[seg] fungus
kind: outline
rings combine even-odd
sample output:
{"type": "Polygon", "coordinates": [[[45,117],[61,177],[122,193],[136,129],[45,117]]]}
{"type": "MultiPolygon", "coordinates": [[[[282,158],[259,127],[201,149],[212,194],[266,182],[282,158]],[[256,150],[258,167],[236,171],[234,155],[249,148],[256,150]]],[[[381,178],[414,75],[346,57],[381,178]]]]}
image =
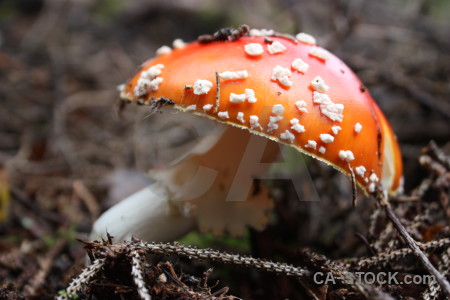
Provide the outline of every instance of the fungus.
{"type": "Polygon", "coordinates": [[[375,184],[393,195],[402,188],[402,165],[398,143],[386,119],[368,92],[360,92],[361,82],[345,64],[331,53],[315,45],[315,40],[304,34],[297,35],[297,39],[279,35],[272,31],[250,30],[239,36],[212,35],[147,61],[142,68],[121,90],[121,99],[131,102],[141,102],[152,105],[161,99],[168,99],[174,108],[208,118],[225,126],[220,134],[209,136],[181,160],[167,170],[153,171],[154,184],[124,200],[104,213],[94,225],[92,238],[99,238],[107,231],[119,239],[128,239],[134,234],[143,239],[164,241],[173,240],[196,226],[204,232],[240,234],[247,225],[259,229],[267,225],[267,215],[273,205],[266,188],[254,189],[252,179],[264,173],[265,167],[248,163],[245,158],[256,156],[264,147],[264,162],[276,160],[279,144],[284,144],[333,166],[347,175],[356,174],[355,181],[365,193],[373,192],[375,184]],[[148,84],[141,84],[144,73],[162,79],[155,90],[148,84]],[[267,43],[266,36],[271,36],[268,51],[262,51],[259,46],[267,43]],[[225,70],[246,70],[239,74],[235,71],[224,74],[225,70]],[[300,72],[294,72],[282,66],[290,66],[300,72]]]}

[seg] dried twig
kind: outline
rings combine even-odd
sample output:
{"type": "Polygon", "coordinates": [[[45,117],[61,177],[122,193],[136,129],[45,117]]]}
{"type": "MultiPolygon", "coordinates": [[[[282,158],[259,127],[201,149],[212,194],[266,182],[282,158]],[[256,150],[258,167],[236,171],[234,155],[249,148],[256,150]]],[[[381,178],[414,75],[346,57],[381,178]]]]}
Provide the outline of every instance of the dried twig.
{"type": "Polygon", "coordinates": [[[143,269],[144,259],[142,255],[136,250],[134,250],[130,252],[130,253],[132,261],[131,264],[132,268],[131,273],[133,277],[133,280],[137,288],[138,293],[142,300],[150,300],[152,299],[147,288],[146,288],[144,279],[143,274],[143,269]]]}
{"type": "MultiPolygon", "coordinates": [[[[428,288],[423,294],[423,299],[428,300],[433,300],[438,299],[441,292],[441,288],[439,284],[435,281],[433,281],[429,283],[428,288]]],[[[439,270],[444,276],[448,276],[450,273],[450,248],[449,248],[441,255],[442,261],[439,265],[439,270]]]]}
{"type": "MultiPolygon", "coordinates": [[[[404,258],[413,254],[413,250],[409,248],[403,248],[394,251],[384,252],[372,257],[362,259],[356,262],[358,263],[352,268],[356,270],[367,269],[377,267],[384,266],[388,263],[404,258]]],[[[425,244],[421,244],[420,247],[425,252],[429,253],[433,252],[450,247],[450,238],[447,238],[439,240],[430,242],[425,244]]]]}
{"type": "Polygon", "coordinates": [[[100,270],[104,267],[106,260],[105,258],[101,258],[95,260],[91,265],[84,269],[82,273],[72,281],[65,291],[59,295],[56,299],[59,300],[66,300],[71,299],[71,297],[81,291],[84,286],[89,284],[94,277],[98,274],[100,270]]]}
{"type": "Polygon", "coordinates": [[[97,219],[100,213],[100,208],[97,200],[95,197],[87,187],[82,180],[75,180],[73,183],[73,189],[75,194],[81,199],[88,209],[91,218],[94,222],[96,218],[97,219]]]}
{"type": "Polygon", "coordinates": [[[445,154],[442,149],[439,148],[434,141],[430,141],[430,142],[424,150],[425,153],[427,153],[436,160],[443,165],[444,165],[447,170],[450,170],[450,157],[445,154]]]}
{"type": "Polygon", "coordinates": [[[413,253],[421,262],[428,272],[434,276],[436,280],[439,284],[446,295],[450,298],[450,284],[438,270],[434,267],[426,256],[416,243],[414,239],[412,238],[398,218],[387,200],[387,195],[380,191],[378,191],[377,195],[377,199],[380,205],[384,208],[386,213],[388,217],[392,222],[399,233],[403,238],[407,244],[411,249],[413,253]]]}
{"type": "MultiPolygon", "coordinates": [[[[113,245],[108,241],[102,243],[92,242],[86,242],[86,247],[89,249],[90,257],[96,257],[93,264],[85,269],[69,286],[57,299],[64,300],[81,291],[84,285],[88,285],[105,265],[106,257],[110,258],[119,257],[117,254],[123,254],[131,260],[131,274],[139,295],[144,300],[151,300],[150,292],[146,286],[143,275],[145,263],[143,260],[145,254],[152,254],[169,256],[171,255],[184,256],[192,259],[207,260],[230,264],[240,265],[252,268],[289,276],[299,277],[303,278],[311,274],[308,270],[282,263],[277,263],[270,261],[232,254],[222,252],[209,249],[199,249],[195,247],[186,246],[178,243],[171,244],[159,243],[147,243],[133,238],[132,242],[113,245]]],[[[183,290],[189,294],[192,293],[183,286],[183,290]]],[[[168,275],[175,278],[173,270],[168,275]]]]}
{"type": "Polygon", "coordinates": [[[217,71],[215,72],[216,84],[216,93],[215,100],[214,113],[217,113],[220,105],[220,77],[217,71]]]}
{"type": "Polygon", "coordinates": [[[287,276],[302,277],[306,276],[310,274],[308,270],[283,263],[278,263],[270,261],[258,259],[252,257],[226,253],[210,249],[201,249],[194,247],[187,246],[177,243],[172,244],[156,243],[149,243],[141,242],[137,245],[142,249],[154,254],[165,255],[172,255],[183,256],[196,259],[214,261],[226,264],[235,264],[262,270],[279,274],[283,274],[287,276]]]}

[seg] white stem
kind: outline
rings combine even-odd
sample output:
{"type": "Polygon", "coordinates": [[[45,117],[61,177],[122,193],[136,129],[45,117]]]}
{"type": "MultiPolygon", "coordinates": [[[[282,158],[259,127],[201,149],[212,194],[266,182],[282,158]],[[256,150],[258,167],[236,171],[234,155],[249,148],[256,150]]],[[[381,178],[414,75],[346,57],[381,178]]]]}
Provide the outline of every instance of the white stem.
{"type": "Polygon", "coordinates": [[[124,240],[130,240],[133,235],[146,241],[155,241],[164,242],[176,240],[195,227],[195,223],[193,218],[180,215],[177,211],[171,208],[169,193],[167,189],[159,183],[156,182],[126,198],[116,205],[107,210],[94,224],[90,237],[91,240],[99,240],[106,237],[107,232],[113,236],[116,242],[120,242],[124,240]]]}
{"type": "Polygon", "coordinates": [[[219,234],[226,232],[237,235],[243,233],[247,225],[260,230],[267,224],[269,212],[273,206],[267,189],[263,187],[255,189],[253,179],[262,175],[270,165],[259,161],[270,162],[276,159],[280,147],[276,143],[238,128],[228,126],[221,132],[209,136],[204,139],[177,163],[166,170],[154,171],[152,173],[155,183],[123,200],[104,213],[94,224],[91,239],[99,239],[109,233],[114,236],[116,241],[128,240],[134,235],[142,240],[163,242],[176,240],[184,234],[198,226],[201,231],[207,231],[219,234]]]}

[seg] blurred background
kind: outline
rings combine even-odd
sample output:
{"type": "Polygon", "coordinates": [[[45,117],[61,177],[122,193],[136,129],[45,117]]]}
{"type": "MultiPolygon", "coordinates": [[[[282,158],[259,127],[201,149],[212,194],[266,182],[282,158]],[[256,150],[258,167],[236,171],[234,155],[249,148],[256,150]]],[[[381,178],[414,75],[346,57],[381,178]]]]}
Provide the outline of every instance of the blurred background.
{"type": "MultiPolygon", "coordinates": [[[[236,0],[218,1],[196,0],[98,0],[0,0],[0,299],[20,296],[50,298],[65,286],[83,268],[85,251],[75,238],[86,239],[93,221],[109,206],[148,182],[143,174],[151,168],[161,168],[188,149],[197,138],[205,134],[211,125],[204,120],[170,112],[150,115],[148,108],[128,105],[119,119],[115,106],[118,96],[116,86],[126,81],[143,61],[150,59],[161,45],[169,45],[177,38],[192,42],[199,34],[212,33],[223,27],[237,27],[242,24],[294,34],[303,31],[315,36],[319,44],[336,54],[357,73],[389,120],[401,144],[405,167],[406,192],[416,187],[427,174],[417,162],[421,150],[431,139],[446,150],[450,149],[450,0],[331,0],[309,1],[281,0],[236,0]]],[[[193,234],[185,238],[185,242],[263,257],[288,259],[299,248],[307,247],[333,258],[367,254],[364,246],[354,233],[367,231],[368,211],[375,203],[361,198],[357,209],[351,208],[351,191],[348,179],[320,163],[307,160],[309,172],[321,202],[298,201],[290,182],[272,182],[277,205],[270,228],[261,233],[250,231],[242,239],[218,238],[193,234]]],[[[230,293],[246,299],[307,298],[294,281],[265,274],[216,266],[213,278],[232,288],[230,293]]],[[[179,268],[198,275],[209,268],[210,264],[179,261],[179,268]]],[[[313,195],[305,189],[305,200],[313,195]]]]}

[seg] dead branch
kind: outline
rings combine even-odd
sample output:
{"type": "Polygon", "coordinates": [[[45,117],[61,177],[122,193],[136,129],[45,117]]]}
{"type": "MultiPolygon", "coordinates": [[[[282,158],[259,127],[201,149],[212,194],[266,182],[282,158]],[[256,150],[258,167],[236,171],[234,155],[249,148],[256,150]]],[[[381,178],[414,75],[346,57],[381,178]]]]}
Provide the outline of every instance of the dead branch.
{"type": "Polygon", "coordinates": [[[377,196],[378,203],[385,209],[386,214],[393,224],[396,229],[410,248],[415,256],[419,259],[428,272],[433,275],[446,295],[450,298],[450,284],[445,278],[431,263],[427,257],[419,247],[414,239],[410,235],[405,228],[393,210],[391,206],[387,200],[387,195],[379,190],[377,196]]]}

